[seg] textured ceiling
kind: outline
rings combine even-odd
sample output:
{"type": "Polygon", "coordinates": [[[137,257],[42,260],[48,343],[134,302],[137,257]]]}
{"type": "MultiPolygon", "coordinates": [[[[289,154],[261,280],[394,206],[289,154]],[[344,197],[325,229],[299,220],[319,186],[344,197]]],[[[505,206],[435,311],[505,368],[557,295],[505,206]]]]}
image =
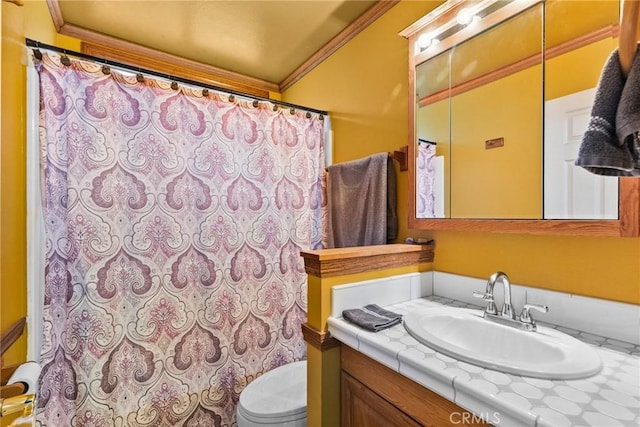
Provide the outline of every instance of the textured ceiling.
{"type": "Polygon", "coordinates": [[[211,0],[207,1],[177,0],[134,1],[126,0],[57,0],[65,23],[136,44],[270,82],[279,83],[373,5],[377,1],[355,0],[266,0],[260,1],[238,0],[211,0]]]}

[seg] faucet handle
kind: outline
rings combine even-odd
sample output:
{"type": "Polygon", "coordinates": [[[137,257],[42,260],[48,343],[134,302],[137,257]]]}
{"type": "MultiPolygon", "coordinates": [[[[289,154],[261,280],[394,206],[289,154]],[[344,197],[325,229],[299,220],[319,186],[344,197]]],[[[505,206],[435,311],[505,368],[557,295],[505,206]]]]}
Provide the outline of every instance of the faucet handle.
{"type": "Polygon", "coordinates": [[[534,323],[532,318],[530,314],[530,310],[533,309],[545,313],[549,311],[549,307],[546,305],[529,304],[525,304],[520,315],[520,320],[524,323],[530,323],[530,324],[534,323]]]}
{"type": "Polygon", "coordinates": [[[473,292],[473,296],[477,298],[482,298],[483,300],[493,302],[494,300],[493,295],[489,293],[482,292],[475,290],[473,292]]]}
{"type": "Polygon", "coordinates": [[[478,291],[473,291],[473,296],[477,298],[481,298],[489,303],[485,309],[485,313],[492,314],[497,314],[497,310],[494,299],[493,295],[491,293],[487,293],[478,291]]]}

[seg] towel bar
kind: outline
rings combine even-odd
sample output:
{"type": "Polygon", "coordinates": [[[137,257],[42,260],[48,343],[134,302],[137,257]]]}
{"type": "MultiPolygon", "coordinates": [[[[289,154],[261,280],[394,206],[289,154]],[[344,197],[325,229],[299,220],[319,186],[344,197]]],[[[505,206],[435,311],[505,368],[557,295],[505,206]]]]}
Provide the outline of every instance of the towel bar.
{"type": "MultiPolygon", "coordinates": [[[[404,146],[399,148],[399,149],[392,152],[388,152],[389,157],[394,160],[398,161],[400,167],[400,171],[404,171],[408,170],[408,146],[404,146]]],[[[325,167],[325,172],[327,172],[329,168],[325,167]]]]}
{"type": "Polygon", "coordinates": [[[640,29],[640,3],[636,0],[623,0],[622,4],[620,22],[619,47],[619,58],[621,67],[624,75],[627,76],[631,68],[636,55],[640,29]]]}
{"type": "Polygon", "coordinates": [[[400,167],[400,171],[404,171],[408,170],[408,146],[403,146],[398,149],[393,151],[394,152],[389,152],[389,156],[394,160],[398,161],[400,167]]]}

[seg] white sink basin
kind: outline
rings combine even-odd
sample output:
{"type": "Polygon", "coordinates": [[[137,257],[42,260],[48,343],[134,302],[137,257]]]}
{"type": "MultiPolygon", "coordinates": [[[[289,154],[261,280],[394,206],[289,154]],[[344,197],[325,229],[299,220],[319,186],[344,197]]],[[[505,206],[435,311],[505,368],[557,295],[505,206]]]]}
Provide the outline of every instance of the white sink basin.
{"type": "Polygon", "coordinates": [[[484,319],[483,311],[449,307],[434,307],[414,311],[404,316],[404,325],[407,331],[420,342],[440,352],[456,359],[487,368],[508,373],[531,377],[562,380],[584,378],[598,373],[602,366],[601,359],[592,347],[570,336],[556,330],[539,326],[535,332],[521,330],[484,319]]]}

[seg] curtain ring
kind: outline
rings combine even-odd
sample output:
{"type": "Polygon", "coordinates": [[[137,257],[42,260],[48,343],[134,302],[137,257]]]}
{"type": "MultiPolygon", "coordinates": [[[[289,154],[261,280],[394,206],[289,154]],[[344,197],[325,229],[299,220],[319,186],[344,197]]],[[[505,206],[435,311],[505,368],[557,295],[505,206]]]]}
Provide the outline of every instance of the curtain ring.
{"type": "Polygon", "coordinates": [[[38,49],[34,49],[36,50],[33,50],[34,57],[38,60],[42,60],[43,56],[41,51],[38,49]]]}
{"type": "Polygon", "coordinates": [[[171,84],[171,88],[174,90],[178,90],[179,86],[177,82],[173,81],[171,84]]]}
{"type": "Polygon", "coordinates": [[[202,91],[202,96],[206,98],[209,96],[209,90],[207,88],[203,88],[202,91]]]}
{"type": "Polygon", "coordinates": [[[309,112],[306,113],[306,118],[309,119],[311,118],[311,113],[309,112]]]}
{"type": "Polygon", "coordinates": [[[321,120],[319,121],[324,121],[324,115],[320,115],[319,119],[321,120]]]}
{"type": "Polygon", "coordinates": [[[101,69],[102,73],[106,75],[109,75],[110,73],[110,67],[107,65],[103,65],[101,69]]]}
{"type": "Polygon", "coordinates": [[[278,106],[277,104],[273,104],[272,110],[275,112],[278,110],[278,106]]]}
{"type": "Polygon", "coordinates": [[[291,115],[294,115],[295,113],[295,108],[291,108],[289,111],[291,115]]]}
{"type": "Polygon", "coordinates": [[[60,60],[63,65],[65,66],[69,66],[71,65],[71,61],[69,57],[65,55],[61,56],[60,60]]]}
{"type": "Polygon", "coordinates": [[[232,103],[235,102],[235,97],[232,93],[231,95],[229,95],[228,101],[232,103]]]}
{"type": "Polygon", "coordinates": [[[254,108],[258,108],[259,104],[259,101],[258,100],[254,100],[253,102],[253,106],[254,108]]]}
{"type": "Polygon", "coordinates": [[[138,73],[137,72],[136,77],[137,82],[142,83],[145,81],[144,75],[142,73],[138,73]]]}

